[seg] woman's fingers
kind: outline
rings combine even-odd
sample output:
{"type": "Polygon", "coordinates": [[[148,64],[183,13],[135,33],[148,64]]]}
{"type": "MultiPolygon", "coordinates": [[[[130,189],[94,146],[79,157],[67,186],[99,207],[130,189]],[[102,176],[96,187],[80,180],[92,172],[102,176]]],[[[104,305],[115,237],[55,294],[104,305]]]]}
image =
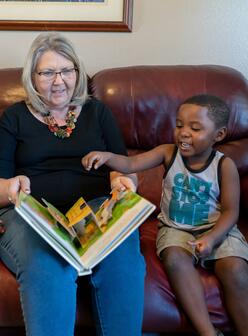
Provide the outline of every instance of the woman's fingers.
{"type": "Polygon", "coordinates": [[[23,175],[19,175],[21,176],[17,176],[9,180],[9,184],[7,196],[9,201],[14,204],[16,203],[20,190],[28,194],[30,193],[30,182],[29,178],[23,175]]]}

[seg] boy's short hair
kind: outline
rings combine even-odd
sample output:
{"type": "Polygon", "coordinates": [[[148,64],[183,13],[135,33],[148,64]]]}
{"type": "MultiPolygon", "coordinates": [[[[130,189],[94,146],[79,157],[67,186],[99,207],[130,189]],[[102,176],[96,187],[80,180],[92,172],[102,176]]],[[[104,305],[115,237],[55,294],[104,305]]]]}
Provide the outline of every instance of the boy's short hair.
{"type": "Polygon", "coordinates": [[[207,107],[208,111],[208,115],[211,120],[215,123],[217,129],[218,128],[227,126],[229,118],[230,110],[226,103],[220,98],[216,96],[207,94],[199,94],[201,95],[196,95],[189,98],[184,101],[181,105],[186,104],[191,104],[201,106],[203,107],[207,107]]]}

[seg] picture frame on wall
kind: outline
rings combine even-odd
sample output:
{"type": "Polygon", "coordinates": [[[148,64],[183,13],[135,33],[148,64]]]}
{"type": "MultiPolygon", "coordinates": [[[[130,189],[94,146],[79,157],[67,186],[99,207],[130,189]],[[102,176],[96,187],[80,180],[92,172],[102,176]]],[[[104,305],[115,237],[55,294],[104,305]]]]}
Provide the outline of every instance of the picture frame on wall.
{"type": "Polygon", "coordinates": [[[32,0],[26,1],[4,0],[0,0],[0,30],[38,30],[43,31],[47,30],[68,31],[122,32],[132,32],[133,0],[44,0],[32,0]]]}

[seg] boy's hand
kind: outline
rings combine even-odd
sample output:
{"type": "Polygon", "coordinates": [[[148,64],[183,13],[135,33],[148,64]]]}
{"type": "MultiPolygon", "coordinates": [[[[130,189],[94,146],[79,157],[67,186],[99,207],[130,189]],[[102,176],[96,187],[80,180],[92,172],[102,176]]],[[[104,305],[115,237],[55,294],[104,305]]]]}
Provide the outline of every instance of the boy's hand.
{"type": "Polygon", "coordinates": [[[211,254],[214,247],[214,242],[211,238],[206,235],[194,241],[188,241],[188,244],[194,248],[195,248],[195,252],[198,257],[200,258],[204,258],[210,255],[211,254]]]}
{"type": "Polygon", "coordinates": [[[107,152],[104,152],[94,151],[89,153],[81,159],[82,164],[87,171],[91,169],[92,168],[97,169],[109,160],[111,156],[111,153],[107,152]]]}

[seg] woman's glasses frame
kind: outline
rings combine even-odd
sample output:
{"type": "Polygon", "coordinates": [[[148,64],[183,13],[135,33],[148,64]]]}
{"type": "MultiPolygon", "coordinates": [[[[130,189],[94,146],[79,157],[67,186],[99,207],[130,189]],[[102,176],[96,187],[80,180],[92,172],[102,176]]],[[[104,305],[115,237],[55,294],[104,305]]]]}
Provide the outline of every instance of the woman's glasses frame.
{"type": "Polygon", "coordinates": [[[54,81],[57,77],[57,75],[60,75],[63,80],[70,79],[71,79],[73,75],[78,69],[75,67],[71,68],[66,68],[59,71],[51,70],[45,70],[37,72],[36,72],[40,77],[42,80],[47,81],[54,81]]]}

